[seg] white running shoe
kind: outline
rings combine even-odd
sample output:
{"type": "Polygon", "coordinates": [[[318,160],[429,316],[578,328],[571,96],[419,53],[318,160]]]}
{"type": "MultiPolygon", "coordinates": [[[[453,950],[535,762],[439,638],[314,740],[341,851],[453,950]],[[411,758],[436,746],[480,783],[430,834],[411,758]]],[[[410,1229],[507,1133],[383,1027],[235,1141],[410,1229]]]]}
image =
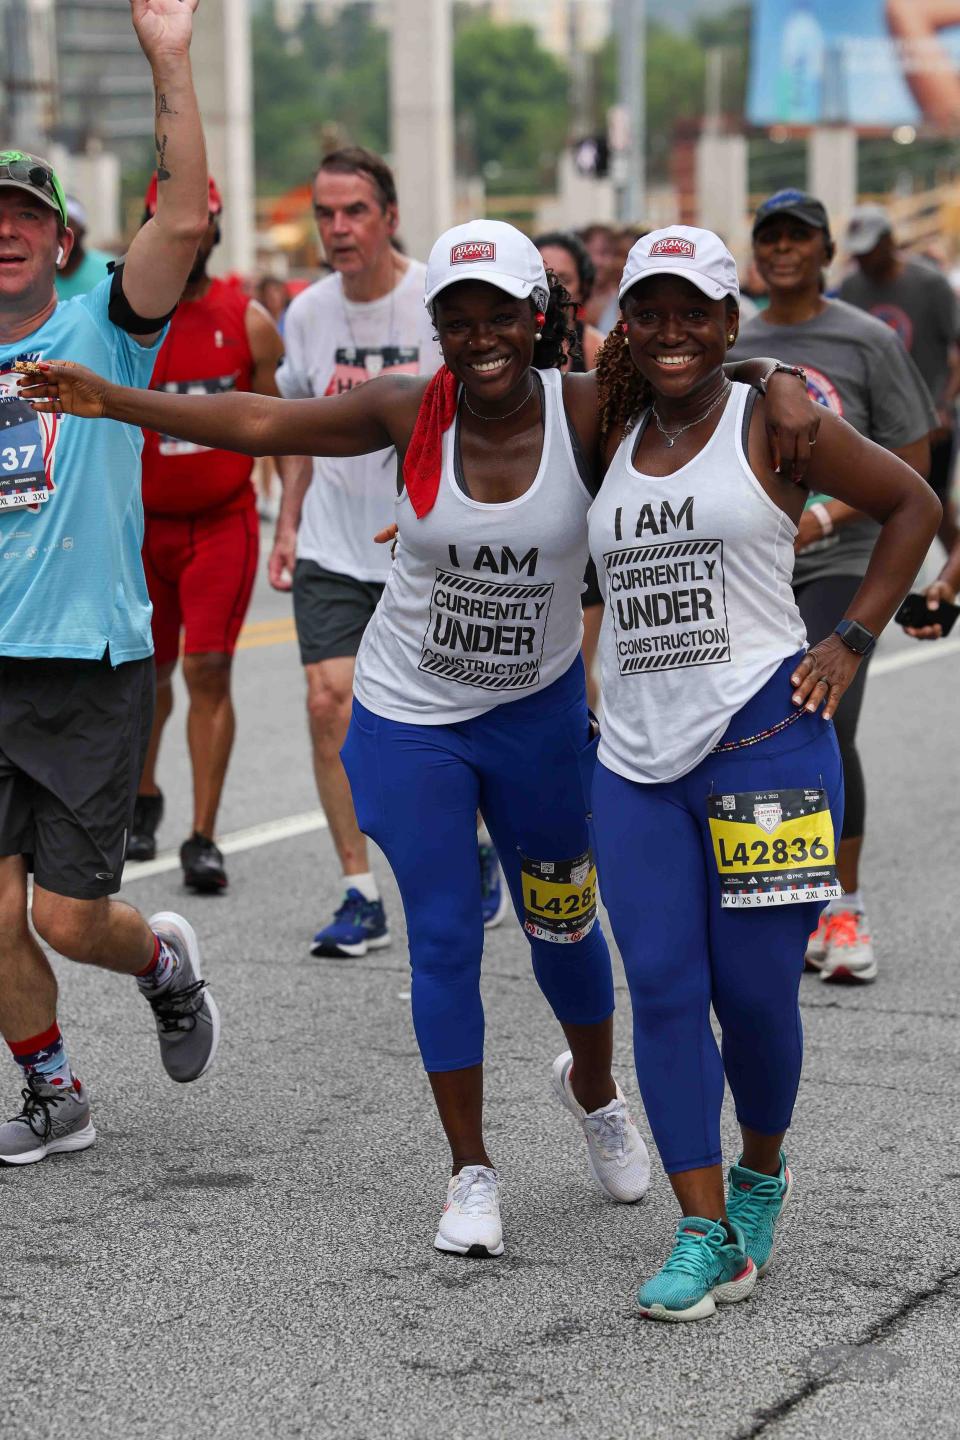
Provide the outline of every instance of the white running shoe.
{"type": "Polygon", "coordinates": [[[646,1192],[650,1181],[650,1161],[648,1151],[632,1119],[620,1087],[616,1084],[616,1097],[605,1106],[593,1112],[587,1113],[576,1099],[569,1084],[573,1061],[571,1051],[565,1051],[558,1056],[552,1067],[552,1086],[559,1100],[581,1124],[587,1143],[588,1161],[594,1177],[603,1190],[616,1201],[626,1203],[638,1201],[646,1192]]]}
{"type": "Polygon", "coordinates": [[[480,1165],[469,1165],[450,1178],[434,1244],[436,1249],[473,1258],[499,1257],[504,1251],[499,1203],[499,1182],[495,1169],[480,1165]]]}
{"type": "Polygon", "coordinates": [[[829,946],[829,930],[832,917],[825,909],[821,914],[817,927],[809,937],[805,953],[805,970],[820,971],[825,963],[829,946]]]}
{"type": "Polygon", "coordinates": [[[840,983],[869,983],[877,978],[877,965],[865,915],[861,912],[845,911],[833,913],[829,918],[827,954],[820,971],[821,981],[840,983]]]}

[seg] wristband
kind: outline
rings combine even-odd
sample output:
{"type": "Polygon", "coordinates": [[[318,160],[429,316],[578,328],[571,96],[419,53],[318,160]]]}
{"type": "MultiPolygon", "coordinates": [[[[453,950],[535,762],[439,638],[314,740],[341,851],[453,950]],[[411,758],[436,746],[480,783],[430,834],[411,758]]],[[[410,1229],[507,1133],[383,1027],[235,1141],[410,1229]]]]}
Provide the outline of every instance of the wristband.
{"type": "Polygon", "coordinates": [[[789,374],[801,379],[806,388],[808,382],[806,372],[802,367],[788,365],[777,360],[764,376],[759,381],[756,388],[765,396],[767,395],[769,380],[777,373],[789,374]]]}
{"type": "Polygon", "coordinates": [[[825,504],[820,502],[816,502],[811,504],[807,507],[811,514],[815,516],[821,527],[824,537],[828,536],[833,533],[835,527],[831,516],[825,504]]]}

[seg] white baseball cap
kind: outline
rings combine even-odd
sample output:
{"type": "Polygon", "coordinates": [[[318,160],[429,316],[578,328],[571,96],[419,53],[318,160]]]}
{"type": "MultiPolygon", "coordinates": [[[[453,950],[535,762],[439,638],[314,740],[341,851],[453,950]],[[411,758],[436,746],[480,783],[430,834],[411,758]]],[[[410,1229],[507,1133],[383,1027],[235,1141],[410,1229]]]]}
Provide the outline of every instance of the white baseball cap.
{"type": "Polygon", "coordinates": [[[620,301],[636,283],[653,275],[675,275],[688,280],[711,299],[719,300],[729,295],[739,302],[740,291],[736,261],[719,236],[709,230],[678,225],[650,232],[637,241],[629,253],[619,287],[620,301]]]}
{"type": "Polygon", "coordinates": [[[854,209],[851,215],[846,236],[846,246],[848,253],[854,256],[865,255],[875,248],[884,235],[892,232],[892,225],[889,215],[881,206],[874,204],[865,204],[854,209]]]}
{"type": "Polygon", "coordinates": [[[465,280],[479,280],[495,286],[516,299],[532,298],[544,309],[549,298],[549,287],[542,257],[530,239],[510,224],[493,220],[476,220],[450,228],[434,243],[428,260],[425,287],[425,306],[430,309],[437,295],[444,289],[465,280]]]}

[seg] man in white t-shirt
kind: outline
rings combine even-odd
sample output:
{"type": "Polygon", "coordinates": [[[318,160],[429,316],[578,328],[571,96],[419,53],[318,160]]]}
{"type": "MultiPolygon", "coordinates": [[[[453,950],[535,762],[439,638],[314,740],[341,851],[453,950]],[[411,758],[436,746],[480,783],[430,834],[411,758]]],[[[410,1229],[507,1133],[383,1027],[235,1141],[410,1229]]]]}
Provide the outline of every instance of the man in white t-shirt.
{"type": "MultiPolygon", "coordinates": [[[[344,874],[345,898],[332,923],[318,931],[311,946],[313,955],[359,956],[390,943],[386,919],[339,755],[350,717],[355,656],[365,628],[379,600],[391,566],[390,547],[375,544],[373,536],[393,521],[398,486],[395,450],[350,458],[315,458],[288,470],[268,574],[276,589],[293,588],[295,620],[307,684],[307,701],[317,787],[344,874]]],[[[399,221],[394,175],[378,155],[358,147],[331,152],[321,163],[313,185],[314,210],[325,256],[334,271],[299,295],[287,309],[284,326],[286,357],[278,376],[280,390],[288,398],[335,395],[388,371],[431,375],[442,363],[431,320],[423,304],[425,267],[398,252],[393,243],[399,221]]],[[[489,919],[504,909],[495,854],[486,857],[489,919]]]]}

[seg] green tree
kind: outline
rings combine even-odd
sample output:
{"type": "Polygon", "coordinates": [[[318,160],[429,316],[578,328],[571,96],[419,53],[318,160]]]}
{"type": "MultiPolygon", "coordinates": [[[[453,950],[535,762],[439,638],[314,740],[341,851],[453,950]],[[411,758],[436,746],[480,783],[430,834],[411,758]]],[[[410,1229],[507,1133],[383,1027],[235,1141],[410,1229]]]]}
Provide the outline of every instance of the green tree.
{"type": "Polygon", "coordinates": [[[458,26],[454,46],[454,92],[461,165],[463,169],[485,172],[491,189],[509,193],[539,187],[552,179],[557,159],[567,140],[568,75],[564,66],[537,42],[534,30],[526,25],[495,25],[486,20],[473,18],[458,26]]]}
{"type": "Polygon", "coordinates": [[[279,29],[269,8],[255,13],[252,27],[254,86],[255,162],[259,193],[280,193],[311,178],[323,150],[323,137],[334,127],[344,143],[363,144],[382,152],[388,145],[387,72],[387,36],[371,22],[367,5],[348,6],[334,21],[322,22],[309,10],[292,33],[279,29]]]}

